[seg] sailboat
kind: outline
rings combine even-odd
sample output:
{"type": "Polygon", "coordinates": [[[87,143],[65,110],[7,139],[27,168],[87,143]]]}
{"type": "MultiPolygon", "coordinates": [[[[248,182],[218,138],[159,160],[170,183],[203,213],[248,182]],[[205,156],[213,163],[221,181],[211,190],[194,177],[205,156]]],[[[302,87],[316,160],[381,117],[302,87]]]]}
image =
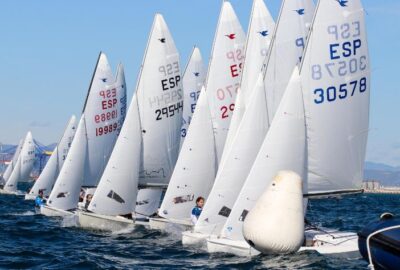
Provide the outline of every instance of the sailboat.
{"type": "Polygon", "coordinates": [[[98,58],[97,64],[92,78],[82,114],[70,150],[58,176],[53,189],[46,204],[41,206],[41,213],[50,216],[58,216],[71,215],[78,206],[81,187],[88,188],[92,188],[96,187],[99,180],[110,155],[125,118],[126,108],[126,88],[124,80],[123,67],[119,66],[116,79],[114,79],[105,54],[101,52],[98,58]]]}
{"type": "Polygon", "coordinates": [[[180,144],[182,146],[187,133],[188,128],[191,122],[192,116],[195,110],[197,101],[199,97],[201,89],[204,83],[206,76],[206,72],[201,54],[199,48],[195,46],[192,52],[183,75],[182,81],[184,98],[182,119],[181,136],[181,140],[180,144]]]}
{"type": "Polygon", "coordinates": [[[179,60],[179,55],[167,25],[161,14],[156,14],[154,20],[136,90],[130,106],[128,114],[113,152],[104,172],[93,198],[88,207],[88,211],[79,211],[79,224],[84,227],[105,230],[113,230],[132,225],[137,222],[139,218],[145,218],[154,213],[159,206],[162,187],[168,183],[171,167],[175,165],[175,154],[179,150],[180,132],[183,107],[179,60]],[[139,184],[144,188],[138,191],[139,184]]]}
{"type": "Polygon", "coordinates": [[[54,150],[51,156],[42,172],[31,189],[28,194],[24,195],[26,200],[33,200],[39,194],[39,190],[43,192],[44,198],[49,196],[53,186],[62,167],[66,158],[74,137],[76,129],[76,117],[72,116],[69,120],[66,127],[62,137],[60,141],[54,150]]]}
{"type": "Polygon", "coordinates": [[[169,223],[180,224],[184,227],[191,226],[190,217],[190,212],[198,195],[206,198],[213,184],[218,166],[223,150],[235,101],[236,91],[239,86],[241,74],[240,70],[244,59],[244,33],[230,2],[223,1],[210,60],[205,88],[200,95],[208,98],[200,103],[201,97],[199,99],[187,135],[183,144],[169,185],[158,213],[162,218],[151,219],[150,227],[162,229],[169,223]],[[210,128],[210,119],[212,124],[210,128]]]}
{"type": "Polygon", "coordinates": [[[0,186],[1,184],[3,188],[5,184],[9,178],[15,166],[21,152],[22,146],[23,148],[24,139],[21,139],[18,144],[15,151],[14,155],[6,169],[1,177],[0,182],[0,186]]]}
{"type": "Polygon", "coordinates": [[[28,132],[23,142],[21,150],[15,163],[15,165],[13,164],[12,172],[5,183],[3,189],[0,189],[0,193],[13,194],[17,194],[17,186],[18,182],[25,181],[29,179],[31,171],[32,171],[35,160],[35,146],[31,132],[28,132]]]}
{"type": "MultiPolygon", "coordinates": [[[[359,192],[361,185],[368,130],[369,93],[370,71],[364,19],[364,12],[360,1],[343,2],[319,0],[300,70],[300,77],[296,80],[296,69],[291,80],[299,82],[286,90],[266,138],[243,188],[227,221],[220,235],[207,241],[207,247],[210,252],[221,251],[244,255],[252,255],[260,253],[251,247],[252,241],[245,242],[242,233],[242,226],[247,214],[279,170],[290,170],[296,172],[303,179],[307,179],[303,188],[304,196],[309,199],[316,197],[336,195],[359,192]],[[297,121],[284,125],[283,117],[289,118],[296,116],[290,111],[297,107],[299,108],[297,121]],[[304,108],[303,117],[300,111],[302,104],[304,108]],[[341,114],[346,116],[336,121],[341,114]],[[349,51],[344,50],[347,46],[351,46],[349,51]],[[289,104],[290,99],[297,104],[289,104]],[[353,63],[357,62],[356,70],[353,63]],[[290,139],[282,137],[289,135],[290,139]],[[289,112],[284,109],[287,105],[289,112]],[[303,104],[299,102],[303,97],[303,104]]],[[[353,256],[358,256],[357,237],[355,233],[343,232],[331,229],[320,229],[315,226],[305,227],[305,242],[299,251],[312,250],[323,254],[353,256]]],[[[266,232],[261,237],[266,239],[271,236],[266,232]]],[[[265,220],[265,215],[258,217],[265,220]]],[[[270,216],[266,218],[277,218],[270,216]]]]}
{"type": "MultiPolygon", "coordinates": [[[[281,9],[281,13],[277,22],[278,26],[274,32],[271,47],[263,66],[263,58],[258,60],[259,68],[253,71],[259,76],[251,92],[252,93],[248,101],[247,108],[244,112],[241,122],[231,143],[232,145],[225,149],[223,161],[219,168],[215,182],[208,199],[198,220],[192,231],[182,233],[182,243],[187,244],[196,244],[205,243],[205,239],[213,235],[218,235],[231,212],[235,202],[255,160],[269,128],[268,95],[268,90],[282,91],[281,87],[285,86],[288,82],[286,73],[290,75],[303,53],[296,44],[296,40],[305,39],[309,23],[311,22],[314,9],[311,1],[283,1],[281,9]],[[284,54],[281,50],[281,45],[290,57],[279,58],[275,56],[284,54]],[[294,11],[300,7],[304,7],[304,15],[300,16],[294,11]],[[287,33],[287,29],[292,29],[290,33],[287,33]]],[[[253,32],[259,32],[258,23],[250,24],[249,35],[253,32]]],[[[256,1],[253,7],[259,11],[261,3],[256,1]]],[[[246,57],[244,72],[248,65],[246,57]]],[[[253,51],[249,50],[246,55],[251,55],[253,51]]],[[[243,84],[241,90],[245,89],[243,84]]]]}

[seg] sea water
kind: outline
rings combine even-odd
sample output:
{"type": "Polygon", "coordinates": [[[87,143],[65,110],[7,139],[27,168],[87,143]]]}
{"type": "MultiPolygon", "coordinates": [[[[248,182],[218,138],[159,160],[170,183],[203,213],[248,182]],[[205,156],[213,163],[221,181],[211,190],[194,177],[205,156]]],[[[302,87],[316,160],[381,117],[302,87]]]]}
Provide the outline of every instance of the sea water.
{"type": "MultiPolygon", "coordinates": [[[[7,195],[0,195],[0,269],[59,269],[63,268],[96,269],[138,269],[142,268],[149,269],[161,268],[166,269],[176,268],[189,269],[266,269],[367,269],[367,263],[361,259],[347,259],[322,256],[315,252],[303,252],[291,255],[273,256],[239,257],[227,254],[209,254],[205,251],[194,248],[183,247],[178,233],[166,233],[155,230],[146,229],[140,226],[133,229],[110,233],[99,232],[81,229],[76,226],[76,220],[72,219],[49,218],[35,213],[33,201],[25,201],[23,196],[7,195]]],[[[310,202],[307,219],[316,225],[347,231],[358,231],[369,222],[377,219],[382,212],[390,212],[400,214],[400,195],[388,195],[359,194],[344,197],[340,200],[334,199],[315,200],[310,202]]]]}

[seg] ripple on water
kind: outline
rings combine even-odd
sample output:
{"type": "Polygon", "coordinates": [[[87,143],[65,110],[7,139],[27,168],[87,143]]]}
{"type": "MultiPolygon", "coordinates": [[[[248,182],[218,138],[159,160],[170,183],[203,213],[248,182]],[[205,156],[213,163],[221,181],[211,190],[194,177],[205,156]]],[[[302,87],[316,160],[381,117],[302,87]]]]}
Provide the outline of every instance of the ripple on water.
{"type": "MultiPolygon", "coordinates": [[[[115,269],[138,268],[165,268],[202,269],[206,268],[225,269],[237,268],[250,269],[366,269],[367,265],[362,259],[347,260],[338,258],[326,257],[314,252],[303,252],[290,255],[273,256],[239,257],[227,254],[209,254],[202,250],[182,246],[179,231],[168,233],[147,229],[142,226],[137,226],[131,229],[114,232],[103,232],[79,229],[75,219],[50,218],[35,214],[32,201],[25,201],[19,196],[0,195],[0,268],[28,268],[49,269],[72,268],[76,269],[101,268],[115,269]]],[[[319,225],[344,230],[357,231],[367,223],[376,219],[383,211],[390,211],[400,215],[399,203],[400,195],[380,195],[367,194],[344,197],[340,201],[334,200],[317,200],[311,202],[307,217],[310,221],[319,225]]]]}

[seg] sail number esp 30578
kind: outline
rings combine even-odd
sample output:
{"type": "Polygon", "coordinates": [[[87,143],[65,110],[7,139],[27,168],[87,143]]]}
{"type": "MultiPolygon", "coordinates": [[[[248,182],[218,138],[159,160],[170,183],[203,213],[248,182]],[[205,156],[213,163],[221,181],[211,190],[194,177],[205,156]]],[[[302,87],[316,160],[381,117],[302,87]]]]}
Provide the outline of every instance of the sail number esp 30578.
{"type": "Polygon", "coordinates": [[[359,21],[337,25],[329,25],[326,30],[330,38],[334,38],[335,42],[329,44],[325,52],[329,54],[329,62],[321,64],[314,64],[310,66],[312,80],[317,81],[336,81],[331,79],[342,77],[346,82],[336,85],[332,85],[324,87],[315,88],[313,91],[315,104],[322,104],[326,102],[333,102],[353,97],[353,96],[364,93],[368,89],[367,84],[369,83],[367,77],[362,77],[356,80],[356,76],[363,73],[368,67],[367,57],[363,48],[363,42],[361,36],[361,24],[359,21]]]}

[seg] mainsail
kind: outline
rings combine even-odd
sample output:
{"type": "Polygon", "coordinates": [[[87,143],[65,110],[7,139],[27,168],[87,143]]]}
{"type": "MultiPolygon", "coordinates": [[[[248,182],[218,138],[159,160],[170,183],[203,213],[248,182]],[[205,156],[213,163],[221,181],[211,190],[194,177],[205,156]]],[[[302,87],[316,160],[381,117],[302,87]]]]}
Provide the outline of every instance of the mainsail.
{"type": "Polygon", "coordinates": [[[42,191],[45,196],[49,195],[54,184],[60,172],[72,143],[75,134],[76,128],[76,117],[72,116],[69,121],[66,127],[62,137],[52,154],[45,167],[39,177],[35,182],[29,193],[30,195],[35,196],[39,195],[39,191],[42,191]]]}
{"type": "Polygon", "coordinates": [[[27,181],[33,168],[35,160],[35,146],[31,132],[28,132],[26,136],[21,150],[13,170],[4,187],[4,190],[11,191],[16,191],[18,182],[23,181],[27,181]]]}
{"type": "Polygon", "coordinates": [[[370,68],[364,14],[363,8],[359,0],[350,1],[320,1],[317,10],[314,20],[311,34],[308,41],[301,69],[301,78],[305,105],[308,139],[308,195],[319,195],[327,193],[344,192],[352,191],[361,189],[361,185],[369,124],[370,74],[370,68]]]}
{"type": "Polygon", "coordinates": [[[161,14],[156,14],[154,20],[137,85],[136,92],[139,108],[140,121],[142,130],[142,158],[140,174],[140,184],[144,186],[166,186],[169,181],[178,156],[180,144],[180,133],[182,120],[183,102],[183,93],[181,84],[181,71],[179,61],[179,55],[170,32],[166,23],[161,14]]]}
{"type": "Polygon", "coordinates": [[[194,112],[198,98],[206,76],[206,72],[200,51],[198,47],[194,47],[186,68],[184,72],[182,81],[183,87],[183,112],[182,116],[181,139],[181,147],[184,140],[194,112]]]}

